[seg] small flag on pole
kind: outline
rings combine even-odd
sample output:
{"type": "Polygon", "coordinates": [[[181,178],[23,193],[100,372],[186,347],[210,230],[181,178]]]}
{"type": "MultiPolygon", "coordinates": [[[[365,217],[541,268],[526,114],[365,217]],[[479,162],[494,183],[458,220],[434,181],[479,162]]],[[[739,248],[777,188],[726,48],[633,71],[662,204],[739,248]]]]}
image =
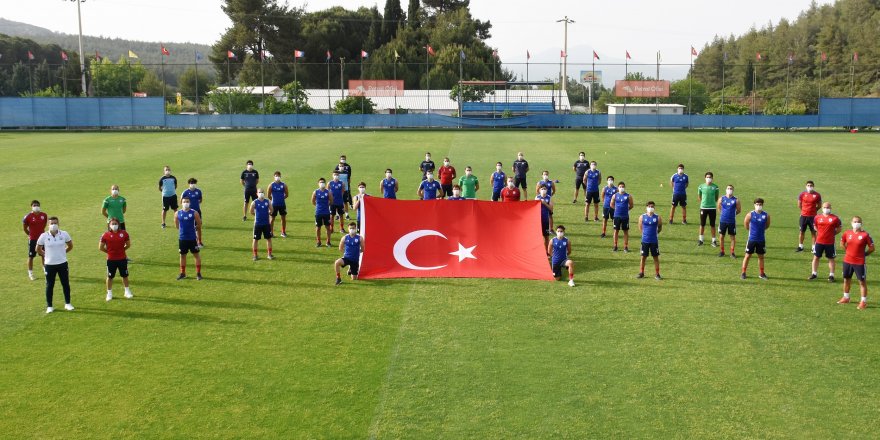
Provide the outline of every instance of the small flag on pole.
{"type": "Polygon", "coordinates": [[[304,57],[304,51],[299,50],[295,50],[294,53],[294,55],[295,59],[304,57]]]}
{"type": "Polygon", "coordinates": [[[497,49],[494,49],[492,52],[492,57],[496,59],[498,59],[499,58],[497,49]]]}
{"type": "Polygon", "coordinates": [[[228,50],[227,53],[227,58],[230,59],[237,59],[237,56],[230,50],[228,50]]]}
{"type": "Polygon", "coordinates": [[[794,54],[792,53],[790,53],[788,57],[788,63],[789,65],[793,64],[794,60],[794,54]]]}
{"type": "Polygon", "coordinates": [[[663,62],[662,61],[662,59],[660,51],[658,51],[657,54],[657,63],[663,62]]]}
{"type": "Polygon", "coordinates": [[[761,61],[762,60],[762,56],[760,52],[757,52],[756,55],[756,59],[757,61],[761,61]]]}
{"type": "Polygon", "coordinates": [[[432,47],[431,45],[427,45],[426,48],[428,55],[433,56],[435,56],[435,51],[432,47]]]}
{"type": "Polygon", "coordinates": [[[101,61],[102,59],[102,58],[98,51],[96,49],[95,56],[95,60],[97,61],[101,61]]]}
{"type": "Polygon", "coordinates": [[[463,61],[466,59],[466,56],[463,50],[460,50],[460,60],[463,61]]]}
{"type": "Polygon", "coordinates": [[[632,59],[630,54],[627,49],[626,54],[626,60],[630,60],[632,59]]]}
{"type": "Polygon", "coordinates": [[[859,60],[859,56],[858,52],[854,52],[853,55],[853,60],[854,62],[858,62],[859,60]]]}
{"type": "Polygon", "coordinates": [[[593,58],[596,60],[600,60],[600,58],[596,51],[594,49],[593,52],[593,58]]]}
{"type": "Polygon", "coordinates": [[[822,52],[821,55],[821,61],[827,61],[827,54],[824,52],[822,52]]]}
{"type": "Polygon", "coordinates": [[[138,55],[133,52],[134,51],[129,50],[128,53],[128,57],[131,58],[137,59],[139,58],[138,55]]]}
{"type": "Polygon", "coordinates": [[[327,50],[326,53],[326,62],[330,63],[332,56],[331,58],[331,54],[330,50],[327,50]]]}
{"type": "Polygon", "coordinates": [[[27,53],[28,60],[34,60],[35,58],[34,54],[29,50],[27,53]]]}
{"type": "Polygon", "coordinates": [[[698,52],[697,51],[692,45],[691,48],[691,55],[694,56],[698,56],[698,52]]]}
{"type": "Polygon", "coordinates": [[[566,52],[563,50],[560,51],[560,56],[561,58],[565,58],[566,56],[566,52]]]}
{"type": "Polygon", "coordinates": [[[68,61],[68,56],[66,52],[62,50],[60,54],[63,61],[68,61]]]}
{"type": "Polygon", "coordinates": [[[362,60],[367,58],[369,57],[369,53],[364,50],[361,50],[361,58],[362,60]]]}
{"type": "Polygon", "coordinates": [[[195,56],[196,62],[197,62],[202,59],[203,59],[203,55],[201,52],[197,51],[195,52],[195,56]]]}
{"type": "Polygon", "coordinates": [[[530,53],[527,49],[527,61],[530,60],[530,53]]]}
{"type": "Polygon", "coordinates": [[[163,56],[170,56],[170,52],[164,45],[162,46],[161,47],[161,52],[163,56]]]}
{"type": "Polygon", "coordinates": [[[400,57],[399,52],[398,54],[397,50],[394,50],[394,57],[395,61],[399,59],[400,57]]]}

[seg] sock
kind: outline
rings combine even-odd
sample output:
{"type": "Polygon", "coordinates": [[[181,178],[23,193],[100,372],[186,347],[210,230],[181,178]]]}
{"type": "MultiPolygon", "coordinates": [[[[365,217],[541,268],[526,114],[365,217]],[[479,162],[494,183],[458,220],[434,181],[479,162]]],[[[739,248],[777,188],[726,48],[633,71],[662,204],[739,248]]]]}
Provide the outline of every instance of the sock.
{"type": "Polygon", "coordinates": [[[272,253],[272,248],[270,247],[267,248],[267,252],[270,256],[272,253]]]}
{"type": "Polygon", "coordinates": [[[257,248],[252,248],[252,252],[254,256],[257,256],[258,251],[257,248]]]}
{"type": "Polygon", "coordinates": [[[28,274],[31,275],[33,275],[33,270],[28,270],[28,274]]]}
{"type": "Polygon", "coordinates": [[[731,246],[730,249],[730,253],[733,254],[736,252],[734,251],[735,247],[733,246],[731,246]]]}
{"type": "Polygon", "coordinates": [[[126,287],[124,288],[125,292],[126,293],[131,294],[131,292],[130,287],[126,287]]]}
{"type": "Polygon", "coordinates": [[[336,271],[336,277],[338,278],[342,277],[340,275],[340,272],[338,271],[336,271]]]}
{"type": "Polygon", "coordinates": [[[817,276],[817,272],[813,271],[812,274],[813,276],[817,276]]]}
{"type": "Polygon", "coordinates": [[[834,272],[829,272],[829,276],[833,277],[834,276],[834,272]]]}
{"type": "Polygon", "coordinates": [[[569,280],[573,280],[574,275],[573,273],[569,273],[569,280]]]}
{"type": "Polygon", "coordinates": [[[180,272],[181,274],[185,274],[186,272],[186,267],[185,265],[181,265],[180,268],[180,272]]]}
{"type": "Polygon", "coordinates": [[[201,264],[196,264],[197,273],[200,273],[201,271],[201,264]]]}
{"type": "Polygon", "coordinates": [[[107,292],[108,295],[112,295],[112,290],[110,289],[108,289],[107,292]]]}
{"type": "Polygon", "coordinates": [[[799,244],[798,247],[799,249],[803,249],[803,244],[799,244]]]}
{"type": "Polygon", "coordinates": [[[862,296],[861,298],[861,302],[866,302],[866,298],[867,300],[866,296],[862,296]]]}
{"type": "Polygon", "coordinates": [[[703,241],[704,239],[704,235],[700,234],[698,239],[700,240],[698,241],[703,241]]]}
{"type": "Polygon", "coordinates": [[[844,298],[850,298],[850,294],[848,292],[844,292],[843,295],[844,298]]]}

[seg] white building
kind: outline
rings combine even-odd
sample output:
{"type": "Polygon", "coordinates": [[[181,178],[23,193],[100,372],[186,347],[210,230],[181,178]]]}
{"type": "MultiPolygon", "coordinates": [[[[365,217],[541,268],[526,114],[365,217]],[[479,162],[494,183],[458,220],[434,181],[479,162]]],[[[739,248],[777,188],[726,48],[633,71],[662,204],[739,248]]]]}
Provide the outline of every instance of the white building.
{"type": "MultiPolygon", "coordinates": [[[[618,120],[617,116],[648,116],[683,115],[686,106],[678,104],[607,104],[608,110],[608,127],[609,129],[622,128],[626,125],[626,128],[638,128],[637,124],[626,124],[618,120]]],[[[655,125],[649,128],[657,128],[655,125]]]]}
{"type": "MultiPolygon", "coordinates": [[[[407,90],[399,92],[399,96],[370,96],[369,98],[375,105],[375,113],[390,114],[397,108],[405,109],[411,113],[428,113],[449,115],[458,111],[458,103],[449,97],[450,90],[407,90]]],[[[560,91],[542,90],[509,90],[499,89],[493,94],[484,96],[483,102],[492,103],[514,102],[518,103],[529,102],[548,102],[554,100],[557,112],[569,112],[571,108],[566,91],[562,91],[560,100],[560,91]]],[[[327,113],[329,109],[334,108],[337,101],[349,95],[349,90],[329,89],[305,89],[310,107],[322,113],[327,113]]]]}

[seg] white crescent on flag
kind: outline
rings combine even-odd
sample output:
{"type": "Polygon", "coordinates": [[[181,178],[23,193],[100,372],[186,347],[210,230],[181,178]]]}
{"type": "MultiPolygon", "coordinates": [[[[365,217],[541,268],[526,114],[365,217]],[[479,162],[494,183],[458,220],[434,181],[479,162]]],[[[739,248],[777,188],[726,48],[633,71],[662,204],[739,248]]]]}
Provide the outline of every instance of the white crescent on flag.
{"type": "MultiPolygon", "coordinates": [[[[411,270],[434,270],[443,268],[448,265],[429,267],[418,266],[409,261],[407,255],[408,247],[417,239],[428,236],[437,236],[447,240],[447,237],[438,231],[430,230],[418,230],[406,234],[396,241],[393,247],[393,254],[396,261],[402,266],[411,270]]],[[[459,263],[466,259],[477,259],[473,254],[476,245],[465,248],[460,242],[457,250],[448,254],[458,257],[459,263]]]]}

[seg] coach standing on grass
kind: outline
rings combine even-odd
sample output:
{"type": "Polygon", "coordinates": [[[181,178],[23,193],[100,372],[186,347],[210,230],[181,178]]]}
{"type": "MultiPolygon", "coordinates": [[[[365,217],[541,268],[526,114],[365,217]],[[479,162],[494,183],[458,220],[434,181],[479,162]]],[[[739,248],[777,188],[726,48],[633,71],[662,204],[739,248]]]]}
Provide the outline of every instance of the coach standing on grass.
{"type": "Polygon", "coordinates": [[[44,258],[46,275],[46,288],[47,314],[53,312],[53,293],[56,274],[61,281],[65,302],[65,310],[71,311],[75,309],[71,304],[71,291],[69,281],[69,268],[66,254],[73,249],[72,239],[68,233],[59,229],[59,219],[53,216],[48,219],[49,231],[42,233],[37,241],[37,251],[44,258]]]}
{"type": "Polygon", "coordinates": [[[240,180],[244,190],[243,217],[243,221],[247,221],[247,212],[249,207],[249,203],[257,198],[257,189],[259,182],[259,173],[254,168],[254,164],[252,160],[248,160],[246,163],[246,169],[241,174],[240,180]]]}

